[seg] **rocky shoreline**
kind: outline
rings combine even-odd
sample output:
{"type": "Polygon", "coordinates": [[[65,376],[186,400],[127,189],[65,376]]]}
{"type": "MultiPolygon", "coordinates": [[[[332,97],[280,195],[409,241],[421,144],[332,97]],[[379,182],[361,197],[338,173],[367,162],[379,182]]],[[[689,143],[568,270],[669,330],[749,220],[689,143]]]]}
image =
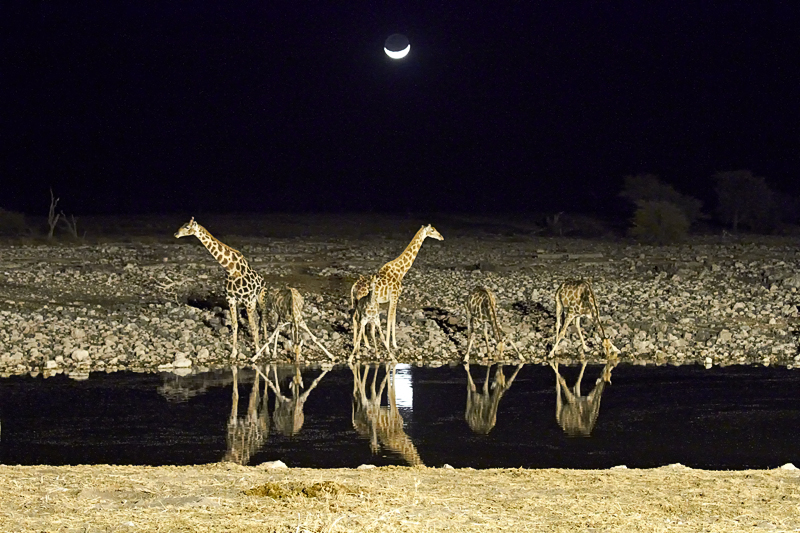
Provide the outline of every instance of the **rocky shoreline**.
{"type": "MultiPolygon", "coordinates": [[[[555,289],[565,278],[592,278],[605,330],[622,351],[621,362],[640,364],[760,364],[792,367],[800,365],[798,250],[793,241],[766,238],[728,242],[716,237],[695,238],[691,243],[668,247],[650,247],[619,240],[590,240],[540,237],[522,232],[498,233],[453,229],[439,225],[444,241],[426,241],[405,280],[398,315],[398,360],[404,363],[438,365],[459,362],[466,346],[465,297],[474,285],[485,285],[497,294],[500,322],[530,363],[543,363],[553,338],[555,289]]],[[[80,379],[95,371],[171,371],[184,374],[230,365],[230,332],[222,268],[196,239],[171,240],[163,238],[126,242],[68,245],[0,244],[0,375],[65,373],[80,379]]],[[[226,237],[228,244],[240,250],[269,285],[297,287],[306,299],[305,316],[309,327],[335,357],[332,361],[308,341],[303,348],[303,360],[309,364],[346,362],[353,345],[348,311],[350,287],[358,275],[372,272],[401,253],[418,227],[410,223],[389,235],[270,237],[226,237]]],[[[559,350],[562,361],[577,360],[580,354],[578,337],[573,332],[559,350]]],[[[240,326],[240,365],[251,360],[252,344],[244,319],[240,326]]],[[[288,338],[283,336],[276,361],[288,361],[288,338]]],[[[483,342],[477,342],[471,361],[487,360],[483,342]]],[[[594,339],[589,359],[600,359],[599,343],[594,339]]],[[[502,357],[518,360],[510,349],[502,357]]]]}

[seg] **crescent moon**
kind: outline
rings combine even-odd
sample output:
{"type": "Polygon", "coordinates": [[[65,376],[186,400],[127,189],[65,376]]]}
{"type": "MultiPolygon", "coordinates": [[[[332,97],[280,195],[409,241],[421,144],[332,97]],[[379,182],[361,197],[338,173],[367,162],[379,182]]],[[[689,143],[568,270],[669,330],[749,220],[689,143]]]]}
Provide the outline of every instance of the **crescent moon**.
{"type": "Polygon", "coordinates": [[[403,50],[397,51],[392,51],[385,47],[384,50],[387,56],[393,59],[401,59],[407,56],[410,51],[411,47],[409,43],[403,50]]]}

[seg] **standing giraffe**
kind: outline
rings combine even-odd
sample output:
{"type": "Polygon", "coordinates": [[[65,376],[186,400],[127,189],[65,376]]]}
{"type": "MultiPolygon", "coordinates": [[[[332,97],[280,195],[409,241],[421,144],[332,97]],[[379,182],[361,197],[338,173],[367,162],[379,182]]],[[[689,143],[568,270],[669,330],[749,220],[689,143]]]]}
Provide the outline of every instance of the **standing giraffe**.
{"type": "Polygon", "coordinates": [[[368,349],[370,348],[365,332],[366,326],[370,325],[370,332],[376,355],[378,351],[378,346],[376,340],[375,333],[376,325],[379,332],[381,339],[386,347],[393,361],[394,357],[387,342],[385,341],[380,322],[379,311],[379,306],[375,294],[375,288],[378,276],[374,275],[369,278],[369,285],[370,289],[368,295],[358,300],[353,311],[353,333],[354,337],[353,344],[354,348],[348,360],[348,363],[352,362],[353,357],[360,351],[362,338],[368,349]]]}
{"type": "MultiPolygon", "coordinates": [[[[464,362],[468,362],[470,353],[473,343],[475,332],[475,326],[479,323],[483,323],[483,334],[486,345],[487,357],[490,352],[490,348],[487,330],[488,324],[490,322],[497,342],[497,347],[498,357],[503,355],[505,337],[502,333],[497,321],[497,307],[495,295],[492,291],[485,287],[479,286],[474,289],[467,297],[466,306],[468,329],[468,344],[464,360],[464,362]]],[[[508,340],[521,359],[522,356],[517,347],[513,342],[508,340]]]]}
{"type": "MultiPolygon", "coordinates": [[[[378,278],[376,283],[375,290],[378,304],[388,303],[386,345],[391,341],[393,347],[397,349],[396,336],[396,314],[397,306],[402,290],[402,282],[403,278],[412,265],[425,239],[429,237],[439,240],[444,240],[443,236],[429,224],[420,228],[401,255],[381,267],[377,274],[378,278]]],[[[355,302],[368,295],[370,287],[369,278],[361,276],[351,288],[351,303],[355,307],[355,302]]]]}
{"type": "Polygon", "coordinates": [[[241,253],[216,239],[202,226],[197,223],[192,216],[190,221],[185,224],[174,234],[178,238],[195,235],[227,272],[226,288],[227,300],[229,307],[232,332],[232,358],[238,354],[237,338],[238,334],[238,304],[243,304],[247,311],[250,330],[255,343],[255,351],[259,350],[259,334],[257,326],[257,319],[256,308],[259,307],[263,315],[264,310],[263,289],[263,278],[249,267],[248,263],[241,253]]]}
{"type": "Polygon", "coordinates": [[[602,344],[607,360],[615,359],[619,351],[607,337],[600,322],[597,301],[589,280],[565,280],[556,291],[556,334],[553,346],[549,355],[552,357],[560,341],[565,337],[568,326],[574,319],[582,345],[582,349],[584,353],[588,350],[580,326],[580,318],[585,316],[593,319],[599,331],[602,344]]]}

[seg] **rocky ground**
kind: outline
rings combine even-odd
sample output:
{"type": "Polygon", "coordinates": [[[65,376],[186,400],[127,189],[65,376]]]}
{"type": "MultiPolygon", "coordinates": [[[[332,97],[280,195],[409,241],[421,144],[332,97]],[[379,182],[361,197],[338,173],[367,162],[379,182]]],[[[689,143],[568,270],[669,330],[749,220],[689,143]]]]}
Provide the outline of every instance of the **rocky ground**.
{"type": "MultiPolygon", "coordinates": [[[[800,303],[797,242],[788,239],[699,237],[679,246],[647,247],[618,238],[592,239],[543,237],[535,226],[516,221],[454,217],[275,217],[257,219],[213,217],[197,220],[219,239],[240,250],[271,286],[296,286],[305,298],[307,325],[335,357],[333,361],[307,341],[302,353],[304,361],[333,363],[345,360],[352,348],[349,293],[353,281],[399,255],[422,223],[432,223],[446,239],[426,241],[406,278],[397,320],[398,361],[442,365],[462,359],[466,341],[464,298],[471,288],[481,283],[496,292],[501,323],[529,362],[543,362],[551,346],[554,324],[554,289],[569,277],[592,278],[605,330],[622,351],[622,361],[661,364],[739,364],[800,365],[798,307],[800,303]]],[[[80,243],[8,240],[0,245],[0,375],[63,372],[78,377],[94,371],[169,369],[182,374],[231,364],[230,325],[224,295],[225,272],[197,239],[171,236],[186,219],[164,216],[144,223],[96,222],[106,230],[80,243]]],[[[240,361],[252,357],[252,344],[243,315],[240,324],[240,361]]],[[[562,359],[577,359],[580,354],[576,333],[560,349],[562,359]]],[[[287,360],[290,340],[283,335],[277,359],[287,360]]],[[[470,359],[478,361],[487,357],[482,341],[470,359]]],[[[517,355],[509,349],[503,357],[516,361],[517,355]]],[[[599,342],[589,342],[595,353],[599,342]]]]}

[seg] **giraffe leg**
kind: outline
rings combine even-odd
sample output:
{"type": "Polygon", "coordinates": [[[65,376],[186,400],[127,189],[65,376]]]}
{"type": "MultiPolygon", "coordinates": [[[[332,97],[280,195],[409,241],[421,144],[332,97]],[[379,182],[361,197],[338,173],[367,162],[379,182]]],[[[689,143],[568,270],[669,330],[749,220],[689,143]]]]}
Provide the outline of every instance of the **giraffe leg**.
{"type": "Polygon", "coordinates": [[[474,332],[470,321],[469,327],[468,338],[468,343],[466,353],[464,358],[464,362],[467,363],[469,362],[469,355],[473,344],[474,336],[474,332]]]}
{"type": "Polygon", "coordinates": [[[389,308],[387,322],[387,342],[389,341],[389,337],[391,337],[392,346],[396,349],[398,348],[396,340],[396,312],[401,290],[399,290],[396,294],[390,297],[389,308]]]}
{"type": "Polygon", "coordinates": [[[564,337],[567,329],[571,320],[571,316],[568,316],[564,323],[558,331],[557,329],[556,337],[552,348],[550,353],[548,357],[552,357],[555,353],[557,347],[559,343],[564,337]]]}
{"type": "Polygon", "coordinates": [[[394,316],[395,310],[396,300],[394,296],[390,296],[389,306],[387,312],[387,320],[386,343],[388,344],[393,342],[394,347],[397,348],[395,339],[394,338],[394,316]]]}
{"type": "Polygon", "coordinates": [[[250,330],[254,340],[255,346],[256,353],[260,348],[259,329],[257,325],[257,306],[256,302],[252,302],[247,305],[247,309],[248,319],[250,330]]]}
{"type": "Polygon", "coordinates": [[[266,302],[266,294],[264,289],[262,289],[257,298],[257,305],[259,313],[260,322],[261,322],[262,335],[265,340],[265,342],[268,337],[268,331],[267,327],[268,317],[268,312],[266,302]]]}
{"type": "Polygon", "coordinates": [[[558,337],[561,330],[561,327],[563,315],[563,306],[557,294],[556,299],[556,317],[555,334],[555,338],[553,348],[550,355],[554,352],[559,340],[558,337]]]}
{"type": "Polygon", "coordinates": [[[348,363],[352,362],[353,358],[358,353],[361,343],[361,339],[363,335],[363,328],[360,327],[354,330],[353,351],[352,351],[348,360],[348,363]]]}
{"type": "MultiPolygon", "coordinates": [[[[382,342],[384,341],[384,336],[382,328],[380,321],[379,315],[373,325],[373,342],[376,346],[377,351],[377,344],[375,340],[374,333],[374,328],[377,327],[378,331],[378,335],[382,342]]],[[[389,354],[392,361],[396,363],[396,359],[390,346],[388,342],[384,342],[384,346],[389,354]]]]}
{"type": "Polygon", "coordinates": [[[485,321],[483,324],[483,334],[486,346],[486,354],[487,358],[489,357],[491,353],[490,346],[488,339],[488,335],[487,328],[488,330],[488,325],[485,321]]]}
{"type": "Polygon", "coordinates": [[[583,352],[581,356],[585,357],[585,352],[588,351],[588,347],[586,345],[585,341],[580,325],[580,316],[576,316],[575,319],[576,328],[577,328],[582,345],[583,352]]]}
{"type": "Polygon", "coordinates": [[[238,355],[237,343],[238,331],[238,325],[237,302],[235,298],[228,298],[228,302],[229,306],[232,336],[232,350],[231,357],[234,358],[238,355]]]}
{"type": "MultiPolygon", "coordinates": [[[[299,324],[311,338],[314,343],[331,359],[334,359],[334,357],[319,341],[310,330],[307,325],[304,321],[299,324]]],[[[364,337],[362,332],[362,336],[366,341],[366,337],[364,337]]],[[[299,338],[299,333],[298,336],[299,338]]]]}
{"type": "Polygon", "coordinates": [[[274,344],[272,352],[273,359],[277,353],[277,345],[280,332],[288,323],[279,323],[276,328],[269,340],[267,342],[269,343],[274,337],[274,344]]]}
{"type": "Polygon", "coordinates": [[[373,322],[369,322],[364,325],[364,329],[365,331],[364,336],[365,342],[367,338],[366,331],[367,327],[369,328],[370,336],[372,337],[373,345],[371,348],[368,343],[366,343],[367,350],[373,349],[376,357],[377,357],[378,353],[378,346],[376,341],[375,330],[375,326],[373,322]]]}

